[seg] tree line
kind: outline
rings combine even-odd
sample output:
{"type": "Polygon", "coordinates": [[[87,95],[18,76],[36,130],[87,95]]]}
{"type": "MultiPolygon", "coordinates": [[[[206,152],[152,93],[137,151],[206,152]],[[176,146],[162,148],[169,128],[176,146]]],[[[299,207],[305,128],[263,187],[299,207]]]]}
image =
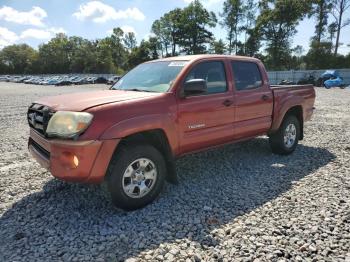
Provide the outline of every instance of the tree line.
{"type": "Polygon", "coordinates": [[[350,53],[346,55],[339,55],[340,39],[342,29],[350,24],[350,19],[345,19],[343,15],[350,11],[350,0],[264,0],[260,1],[250,0],[225,0],[222,11],[217,15],[207,10],[199,0],[195,0],[186,7],[172,10],[153,22],[151,29],[151,37],[137,44],[135,34],[131,32],[124,32],[119,28],[115,28],[110,36],[96,40],[90,40],[75,36],[69,37],[65,34],[59,33],[47,43],[41,44],[37,50],[25,44],[11,45],[0,50],[0,74],[72,73],[112,73],[121,74],[140,63],[157,58],[187,54],[203,54],[208,53],[252,56],[261,59],[269,70],[312,69],[341,68],[350,68],[350,53]],[[315,20],[315,31],[311,39],[304,41],[309,41],[310,48],[306,54],[301,46],[293,46],[292,41],[297,32],[296,28],[301,20],[307,17],[315,20]],[[225,29],[226,39],[216,39],[212,30],[218,25],[225,29]]]}

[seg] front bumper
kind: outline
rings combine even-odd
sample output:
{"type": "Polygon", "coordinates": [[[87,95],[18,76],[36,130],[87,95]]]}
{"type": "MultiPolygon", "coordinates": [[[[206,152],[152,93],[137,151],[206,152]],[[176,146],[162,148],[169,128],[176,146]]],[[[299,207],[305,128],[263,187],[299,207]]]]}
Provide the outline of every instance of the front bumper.
{"type": "Polygon", "coordinates": [[[120,140],[119,139],[105,140],[78,141],[51,139],[49,140],[40,135],[38,132],[31,128],[28,146],[30,152],[40,165],[50,171],[53,176],[62,180],[73,182],[96,183],[102,182],[106,173],[110,161],[116,147],[120,140]]]}

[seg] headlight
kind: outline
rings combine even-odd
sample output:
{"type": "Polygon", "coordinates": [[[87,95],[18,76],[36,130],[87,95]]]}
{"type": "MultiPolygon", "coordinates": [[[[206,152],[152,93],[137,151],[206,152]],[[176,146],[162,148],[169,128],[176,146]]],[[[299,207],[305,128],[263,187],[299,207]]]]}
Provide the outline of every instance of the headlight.
{"type": "Polygon", "coordinates": [[[89,113],[85,112],[76,112],[62,111],[58,111],[52,116],[49,122],[47,127],[46,132],[49,136],[56,136],[66,138],[70,138],[75,136],[85,131],[90,124],[93,117],[93,115],[89,113]]]}

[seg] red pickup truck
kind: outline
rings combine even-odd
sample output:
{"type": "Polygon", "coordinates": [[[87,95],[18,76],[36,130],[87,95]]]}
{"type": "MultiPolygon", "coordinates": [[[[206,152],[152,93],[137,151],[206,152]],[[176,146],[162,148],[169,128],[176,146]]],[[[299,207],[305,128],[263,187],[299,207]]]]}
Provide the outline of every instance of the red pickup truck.
{"type": "Polygon", "coordinates": [[[59,179],[78,182],[99,183],[106,181],[114,205],[124,209],[134,209],[142,207],[154,200],[160,192],[165,180],[176,183],[175,159],[186,154],[208,149],[229,143],[250,139],[262,135],[268,135],[272,152],[279,154],[288,154],[294,151],[299,140],[303,139],[304,122],[310,119],[314,109],[315,93],[313,85],[270,86],[265,68],[258,59],[245,57],[222,55],[197,55],[167,58],[143,63],[129,72],[108,90],[64,95],[42,98],[31,105],[28,110],[28,120],[30,127],[29,150],[39,163],[59,179]]]}

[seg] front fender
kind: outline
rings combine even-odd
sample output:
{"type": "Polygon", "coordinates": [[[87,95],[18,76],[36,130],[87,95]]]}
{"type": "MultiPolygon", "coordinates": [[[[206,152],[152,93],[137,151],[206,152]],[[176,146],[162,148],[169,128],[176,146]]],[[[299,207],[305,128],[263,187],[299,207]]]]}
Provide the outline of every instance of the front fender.
{"type": "Polygon", "coordinates": [[[175,124],[175,119],[173,119],[171,114],[153,114],[147,115],[139,116],[124,120],[117,123],[106,129],[102,134],[100,138],[103,140],[112,139],[118,139],[126,137],[130,135],[138,133],[152,130],[159,129],[163,130],[167,138],[172,151],[175,155],[178,150],[177,127],[175,124]]]}

